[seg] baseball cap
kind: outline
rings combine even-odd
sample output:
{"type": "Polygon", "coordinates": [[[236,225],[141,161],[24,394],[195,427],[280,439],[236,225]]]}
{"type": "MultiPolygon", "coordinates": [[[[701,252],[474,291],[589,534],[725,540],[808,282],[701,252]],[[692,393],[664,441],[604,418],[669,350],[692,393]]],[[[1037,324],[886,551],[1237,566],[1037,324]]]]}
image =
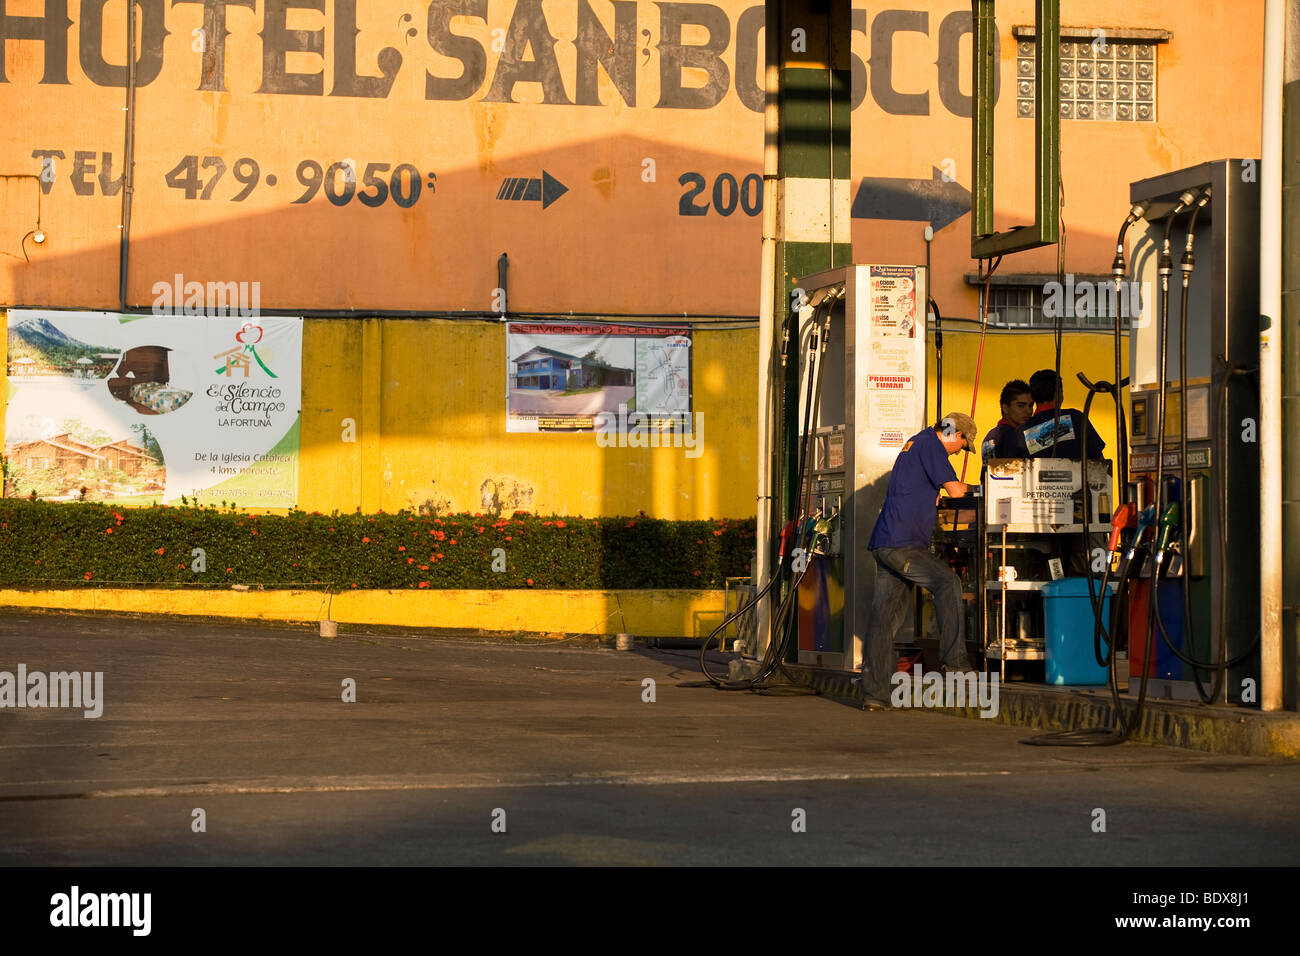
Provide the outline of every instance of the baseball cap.
{"type": "Polygon", "coordinates": [[[959,412],[950,412],[939,422],[939,428],[946,435],[959,434],[964,438],[967,451],[975,451],[977,447],[977,434],[975,422],[969,415],[959,412]]]}

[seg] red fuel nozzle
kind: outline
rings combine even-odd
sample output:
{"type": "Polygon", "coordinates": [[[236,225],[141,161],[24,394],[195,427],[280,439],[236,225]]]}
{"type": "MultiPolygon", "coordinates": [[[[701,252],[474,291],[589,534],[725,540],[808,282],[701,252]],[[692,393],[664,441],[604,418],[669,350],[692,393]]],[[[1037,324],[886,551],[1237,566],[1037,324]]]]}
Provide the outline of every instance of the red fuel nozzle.
{"type": "Polygon", "coordinates": [[[1135,504],[1127,502],[1119,507],[1112,516],[1112,530],[1109,542],[1109,552],[1118,553],[1121,537],[1123,532],[1134,525],[1137,513],[1135,504]]]}
{"type": "Polygon", "coordinates": [[[787,554],[787,549],[794,532],[795,522],[792,520],[786,523],[782,530],[781,535],[779,553],[779,558],[783,558],[787,554]]]}

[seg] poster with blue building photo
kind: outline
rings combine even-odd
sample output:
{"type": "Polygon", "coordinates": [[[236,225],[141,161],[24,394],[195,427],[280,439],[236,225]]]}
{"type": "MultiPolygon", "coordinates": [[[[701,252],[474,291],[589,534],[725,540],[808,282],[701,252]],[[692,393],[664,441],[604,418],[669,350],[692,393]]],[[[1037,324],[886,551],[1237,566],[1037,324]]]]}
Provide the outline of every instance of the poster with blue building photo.
{"type": "Polygon", "coordinates": [[[691,422],[691,338],[689,326],[646,326],[600,323],[518,323],[507,324],[507,432],[591,432],[601,430],[626,431],[641,422],[646,427],[659,427],[669,423],[691,422]]]}

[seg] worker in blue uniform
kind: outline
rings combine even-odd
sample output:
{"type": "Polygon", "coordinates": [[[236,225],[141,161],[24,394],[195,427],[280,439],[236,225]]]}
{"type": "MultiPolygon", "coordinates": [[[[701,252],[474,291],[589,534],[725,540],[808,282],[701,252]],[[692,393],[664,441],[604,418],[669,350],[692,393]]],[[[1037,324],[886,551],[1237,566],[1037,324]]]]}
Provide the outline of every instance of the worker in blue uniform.
{"type": "Polygon", "coordinates": [[[906,614],[911,587],[918,584],[932,593],[940,636],[940,654],[945,670],[968,671],[973,669],[966,648],[961,582],[948,565],[930,550],[941,488],[952,497],[964,497],[969,487],[958,478],[948,458],[960,452],[978,451],[975,421],[965,414],[953,411],[938,424],[911,436],[898,454],[891,473],[884,502],[867,546],[876,561],[876,579],[869,628],[860,677],[861,706],[868,711],[890,709],[890,680],[897,666],[892,637],[906,614]]]}

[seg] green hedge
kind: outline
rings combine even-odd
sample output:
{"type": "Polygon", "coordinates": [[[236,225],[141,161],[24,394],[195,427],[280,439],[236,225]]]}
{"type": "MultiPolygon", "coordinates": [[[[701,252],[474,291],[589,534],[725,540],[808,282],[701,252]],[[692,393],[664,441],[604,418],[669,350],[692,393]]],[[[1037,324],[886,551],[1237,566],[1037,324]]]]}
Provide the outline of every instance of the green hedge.
{"type": "Polygon", "coordinates": [[[405,512],[372,515],[293,512],[286,515],[257,515],[209,507],[116,508],[103,503],[57,503],[6,498],[0,504],[0,586],[228,586],[232,584],[319,588],[467,588],[640,589],[721,587],[725,576],[748,575],[755,534],[755,519],[676,521],[637,517],[542,517],[519,511],[509,517],[467,513],[438,516],[405,512]],[[196,547],[205,551],[206,571],[194,571],[196,547]],[[505,571],[493,571],[495,548],[504,551],[505,571]]]}

